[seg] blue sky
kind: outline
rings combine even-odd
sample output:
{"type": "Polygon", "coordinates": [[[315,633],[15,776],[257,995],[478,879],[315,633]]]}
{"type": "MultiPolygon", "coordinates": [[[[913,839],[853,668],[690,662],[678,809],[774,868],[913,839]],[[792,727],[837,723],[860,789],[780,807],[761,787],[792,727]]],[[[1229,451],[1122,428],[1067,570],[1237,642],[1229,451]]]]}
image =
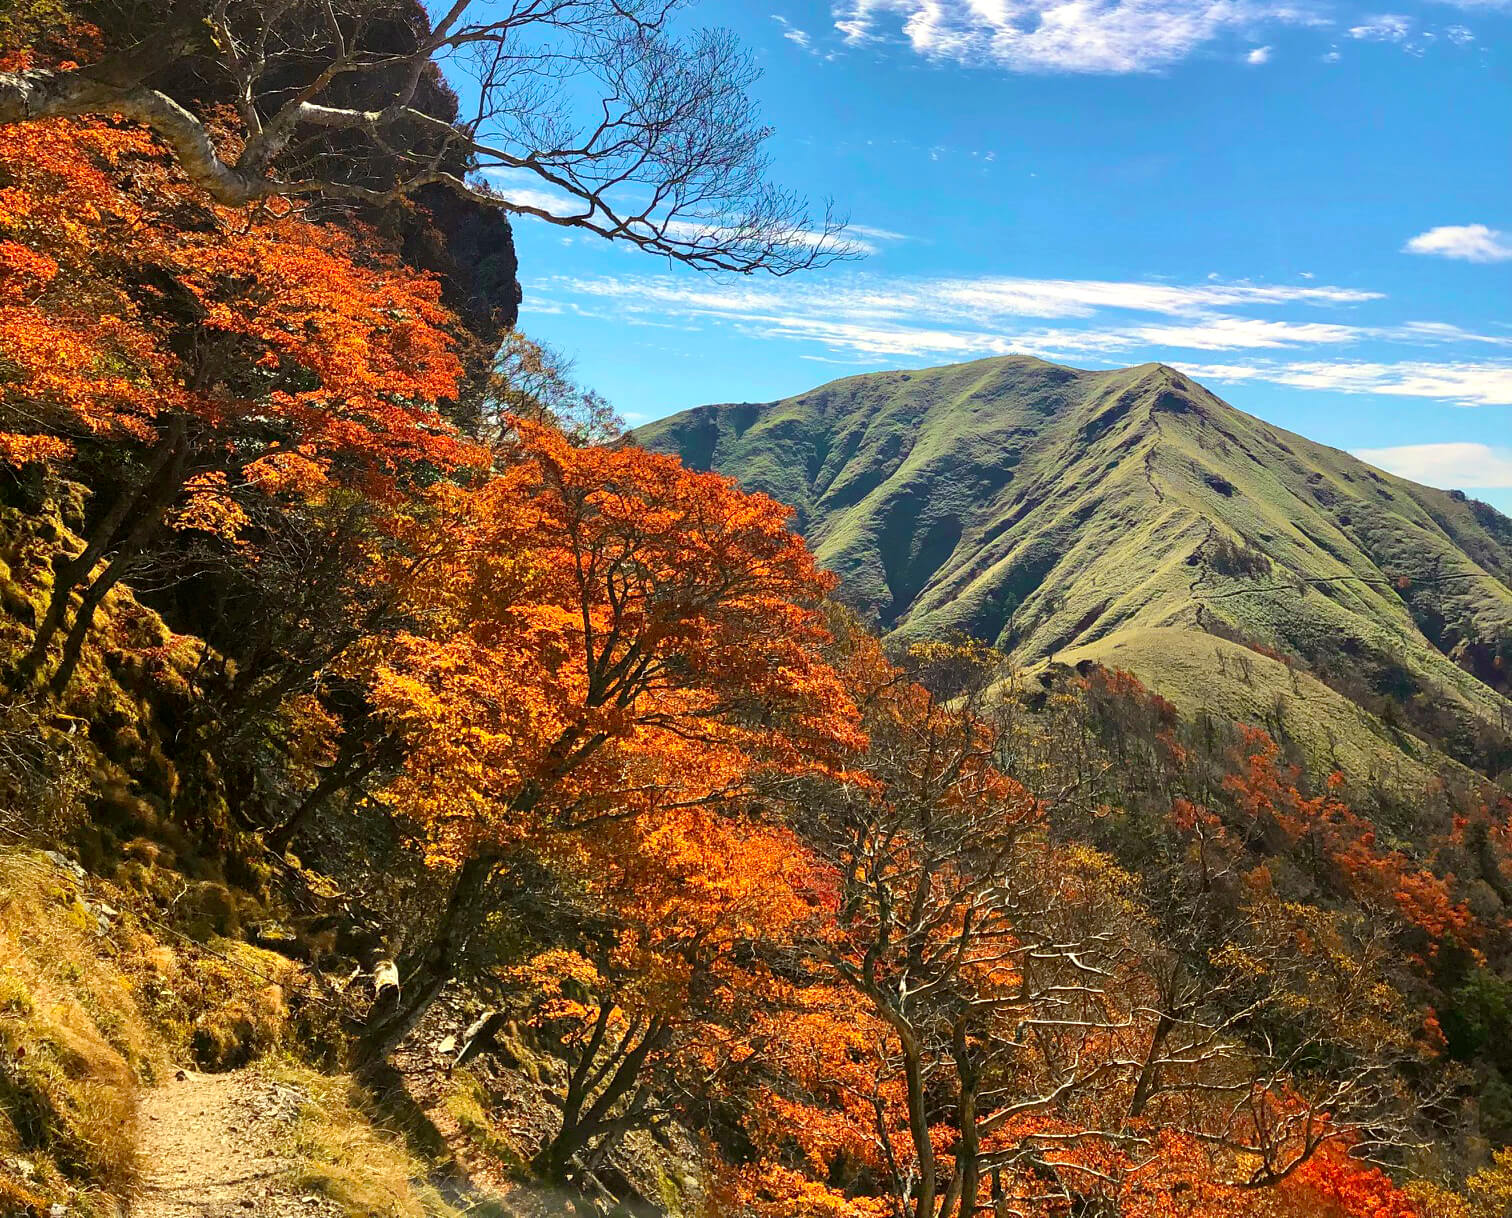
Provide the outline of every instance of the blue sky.
{"type": "Polygon", "coordinates": [[[777,134],[770,145],[775,179],[848,212],[867,258],[789,279],[715,279],[524,217],[515,224],[525,291],[521,328],[574,357],[581,380],[605,394],[632,424],[705,402],[771,400],[856,372],[1023,352],[1089,368],[1160,360],[1185,368],[1240,408],[1419,480],[1465,489],[1512,512],[1512,0],[1377,6],[1360,0],[703,0],[688,17],[737,32],[766,72],[756,91],[777,134]]]}

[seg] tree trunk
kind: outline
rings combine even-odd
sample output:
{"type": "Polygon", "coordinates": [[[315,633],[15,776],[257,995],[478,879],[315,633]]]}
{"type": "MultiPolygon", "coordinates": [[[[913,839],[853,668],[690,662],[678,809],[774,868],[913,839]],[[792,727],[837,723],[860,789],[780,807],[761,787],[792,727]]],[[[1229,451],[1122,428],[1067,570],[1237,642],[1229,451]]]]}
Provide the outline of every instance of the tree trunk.
{"type": "Polygon", "coordinates": [[[376,752],[360,764],[355,764],[359,755],[339,760],[322,778],[290,815],[266,834],[265,843],[278,854],[285,853],[295,838],[314,813],[338,791],[361,782],[381,765],[382,755],[376,752]]]}
{"type": "Polygon", "coordinates": [[[61,661],[50,683],[54,694],[62,694],[71,682],[82,654],[82,649],[93,623],[95,613],[107,594],[124,576],[159,526],[166,511],[176,498],[184,483],[187,454],[184,422],[177,418],[170,433],[170,458],[160,470],[156,480],[137,497],[136,506],[139,513],[136,523],[115,548],[116,552],[104,571],[88,586],[64,644],[61,661]]]}
{"type": "Polygon", "coordinates": [[[905,1034],[900,1036],[902,1048],[910,1131],[918,1163],[919,1183],[914,1209],[914,1218],[935,1218],[937,1179],[926,1104],[924,1072],[918,1048],[911,1034],[905,1034]]]}
{"type": "Polygon", "coordinates": [[[567,1180],[574,1157],[587,1148],[597,1136],[613,1133],[618,1119],[611,1115],[619,1102],[638,1086],[641,1072],[651,1052],[661,1041],[666,1025],[659,1019],[653,1017],[639,1043],[626,1050],[622,1040],[619,1051],[623,1053],[617,1067],[586,1113],[569,1115],[564,1108],[564,1123],[557,1135],[537,1156],[536,1166],[546,1180],[553,1183],[561,1183],[567,1180]]]}
{"type": "Polygon", "coordinates": [[[54,578],[47,609],[37,628],[30,648],[18,666],[18,672],[23,682],[29,682],[43,666],[51,643],[66,617],[72,594],[109,549],[133,511],[138,508],[173,456],[177,441],[177,432],[170,432],[161,439],[151,455],[146,476],[138,486],[123,493],[98,523],[88,539],[84,550],[71,558],[55,563],[54,578]]]}
{"type": "MultiPolygon", "coordinates": [[[[72,69],[34,69],[17,72],[0,72],[0,125],[69,117],[117,114],[149,127],[172,148],[186,174],[220,203],[235,207],[287,193],[289,189],[259,174],[248,173],[222,161],[209,131],[196,116],[169,96],[134,81],[131,72],[110,74],[72,69]]],[[[149,54],[136,56],[145,62],[157,58],[149,54]]],[[[181,39],[176,45],[188,47],[181,39]]]]}
{"type": "Polygon", "coordinates": [[[562,1130],[576,1125],[589,1090],[594,1063],[604,1043],[610,1019],[615,1008],[614,1004],[606,998],[600,1002],[599,1010],[589,1042],[584,1048],[577,1067],[571,1073],[563,1103],[562,1130]]]}
{"type": "Polygon", "coordinates": [[[960,1118],[960,1140],[957,1150],[955,1171],[950,1190],[952,1197],[948,1198],[942,1208],[942,1218],[947,1218],[958,1203],[960,1218],[973,1218],[980,1188],[980,1148],[977,1125],[978,1117],[975,1089],[962,1091],[959,1114],[960,1118]]]}
{"type": "Polygon", "coordinates": [[[361,1072],[368,1072],[380,1065],[397,1044],[412,1030],[454,976],[469,939],[478,922],[478,912],[498,861],[498,855],[484,854],[469,858],[458,871],[435,937],[405,983],[405,989],[396,1002],[370,1013],[368,1023],[353,1049],[353,1067],[361,1072]]]}
{"type": "Polygon", "coordinates": [[[50,686],[54,694],[63,694],[70,684],[81,658],[83,646],[92,627],[95,613],[107,594],[124,576],[139,552],[139,547],[127,548],[123,547],[112,560],[104,572],[88,586],[65,641],[60,662],[51,679],[50,686]]]}
{"type": "Polygon", "coordinates": [[[980,1186],[980,1133],[978,1125],[978,1093],[980,1086],[980,1073],[971,1055],[964,1022],[958,1021],[953,1031],[953,1057],[958,1078],[957,1119],[959,1138],[956,1150],[954,1171],[940,1207],[940,1218],[949,1218],[959,1207],[959,1218],[973,1218],[980,1186]]]}
{"type": "Polygon", "coordinates": [[[1151,1045],[1135,1086],[1131,1100],[1128,1115],[1132,1120],[1140,1117],[1154,1090],[1158,1075],[1158,1061],[1166,1040],[1175,1025],[1170,1013],[1161,1013],[1152,1037],[1151,1045]]]}

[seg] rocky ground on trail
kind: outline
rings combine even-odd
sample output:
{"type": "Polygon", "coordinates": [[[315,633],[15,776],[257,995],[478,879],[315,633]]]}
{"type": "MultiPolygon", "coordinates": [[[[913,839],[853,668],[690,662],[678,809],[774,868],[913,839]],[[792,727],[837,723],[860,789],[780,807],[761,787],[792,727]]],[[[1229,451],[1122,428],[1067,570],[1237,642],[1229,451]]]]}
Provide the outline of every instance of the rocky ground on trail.
{"type": "Polygon", "coordinates": [[[222,1074],[203,1074],[181,1071],[146,1095],[141,1108],[139,1153],[143,1180],[131,1218],[339,1218],[342,1210],[331,1201],[296,1187],[287,1136],[304,1098],[297,1089],[266,1079],[251,1069],[222,1074]]]}

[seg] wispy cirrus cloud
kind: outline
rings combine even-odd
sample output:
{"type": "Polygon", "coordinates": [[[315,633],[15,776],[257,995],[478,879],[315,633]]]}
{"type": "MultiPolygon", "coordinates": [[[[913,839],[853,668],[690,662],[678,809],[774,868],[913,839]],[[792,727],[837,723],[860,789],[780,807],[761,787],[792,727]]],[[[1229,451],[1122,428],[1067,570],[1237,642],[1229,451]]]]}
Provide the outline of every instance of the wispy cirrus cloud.
{"type": "MultiPolygon", "coordinates": [[[[552,185],[526,170],[489,169],[481,175],[507,206],[528,209],[559,219],[586,218],[606,227],[612,222],[603,209],[552,185]]],[[[883,228],[859,224],[848,224],[839,240],[862,255],[876,255],[884,245],[908,240],[907,235],[883,228]]],[[[719,237],[732,231],[712,217],[706,224],[690,219],[658,220],[655,230],[679,240],[695,240],[701,237],[719,237]]],[[[834,247],[836,235],[815,230],[791,234],[793,242],[834,247]]],[[[614,198],[617,215],[632,227],[636,227],[628,216],[630,210],[645,203],[629,193],[614,198]]],[[[646,231],[653,231],[650,223],[640,226],[646,231]]]]}
{"type": "Polygon", "coordinates": [[[1466,225],[1436,227],[1409,239],[1403,248],[1405,252],[1479,263],[1488,263],[1512,260],[1512,235],[1479,223],[1466,225]]]}
{"type": "Polygon", "coordinates": [[[795,25],[782,15],[773,14],[771,19],[782,28],[782,37],[795,45],[804,51],[814,54],[818,54],[813,37],[808,31],[795,25]]]}
{"type": "Polygon", "coordinates": [[[1200,350],[1265,349],[1349,341],[1358,335],[1357,327],[1333,322],[1281,320],[1240,316],[1238,310],[1285,305],[1343,307],[1379,299],[1378,293],[1333,286],[1206,282],[1198,284],[1007,277],[900,278],[853,274],[822,284],[696,281],[674,275],[546,278],[532,285],[534,295],[548,299],[613,301],[618,310],[730,322],[753,334],[807,340],[869,354],[927,355],[1051,348],[1061,351],[1118,352],[1144,345],[1168,345],[1200,350]],[[1025,329],[1028,321],[1096,321],[1118,314],[1122,321],[1080,328],[1025,329]]]}
{"type": "Polygon", "coordinates": [[[1375,448],[1355,449],[1354,455],[1386,471],[1428,485],[1444,487],[1512,488],[1512,449],[1471,442],[1444,442],[1375,448]]]}
{"type": "Polygon", "coordinates": [[[1404,43],[1412,33],[1413,25],[1411,18],[1402,15],[1386,14],[1370,18],[1348,29],[1349,36],[1357,40],[1404,43]]]}
{"type": "Polygon", "coordinates": [[[1033,279],[1007,277],[910,279],[857,275],[819,287],[798,284],[720,283],[669,276],[550,278],[531,285],[531,297],[585,311],[606,305],[626,321],[681,319],[684,325],[725,324],[750,337],[818,345],[834,357],[877,360],[955,359],[1026,351],[1061,358],[1118,359],[1142,349],[1273,350],[1349,342],[1359,336],[1357,326],[1314,320],[1294,321],[1240,316],[1235,310],[1293,304],[1327,308],[1375,300],[1375,294],[1347,288],[1210,282],[1190,285],[1128,281],[1033,279]]]}
{"type": "Polygon", "coordinates": [[[1512,359],[1478,358],[1477,350],[1512,346],[1512,333],[1479,333],[1436,321],[1366,322],[1359,309],[1385,299],[1371,290],[1310,282],[1295,284],[1208,281],[1196,283],[984,277],[900,277],[851,272],[831,276],[824,284],[719,282],[676,275],[548,277],[527,285],[528,299],[630,325],[721,327],[762,342],[795,344],[804,359],[872,367],[1026,353],[1065,362],[1101,364],[1208,358],[1186,366],[1194,375],[1218,382],[1265,382],[1299,388],[1420,398],[1466,405],[1512,404],[1512,359]],[[1379,358],[1377,351],[1407,348],[1400,358],[1379,358]]]}

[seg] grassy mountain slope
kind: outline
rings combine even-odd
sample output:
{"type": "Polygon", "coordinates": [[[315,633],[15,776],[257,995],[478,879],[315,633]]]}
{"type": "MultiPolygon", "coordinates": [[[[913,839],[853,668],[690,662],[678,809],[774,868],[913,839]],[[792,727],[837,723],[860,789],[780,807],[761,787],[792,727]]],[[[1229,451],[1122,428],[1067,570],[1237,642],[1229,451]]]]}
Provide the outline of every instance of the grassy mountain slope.
{"type": "Polygon", "coordinates": [[[1316,775],[1340,770],[1356,790],[1382,788],[1393,791],[1421,789],[1457,766],[1404,728],[1389,726],[1309,673],[1217,636],[1195,641],[1190,631],[1168,628],[1119,630],[1101,640],[1063,651],[1057,660],[1076,666],[1087,660],[1135,675],[1143,684],[1156,689],[1188,719],[1205,712],[1224,720],[1261,725],[1297,759],[1316,775]]]}
{"type": "Polygon", "coordinates": [[[1302,664],[1374,711],[1390,698],[1468,757],[1478,736],[1512,720],[1503,672],[1492,663],[1494,650],[1512,637],[1512,521],[1461,496],[1416,485],[1246,415],[1175,370],[1156,364],[1109,372],[1082,371],[1010,356],[936,369],[854,376],[777,403],[701,407],[649,425],[635,434],[641,444],[729,474],[794,506],[800,526],[824,564],[842,577],[846,596],[904,639],[962,632],[999,644],[1030,664],[1141,630],[1179,656],[1192,629],[1268,647],[1302,664]]]}

